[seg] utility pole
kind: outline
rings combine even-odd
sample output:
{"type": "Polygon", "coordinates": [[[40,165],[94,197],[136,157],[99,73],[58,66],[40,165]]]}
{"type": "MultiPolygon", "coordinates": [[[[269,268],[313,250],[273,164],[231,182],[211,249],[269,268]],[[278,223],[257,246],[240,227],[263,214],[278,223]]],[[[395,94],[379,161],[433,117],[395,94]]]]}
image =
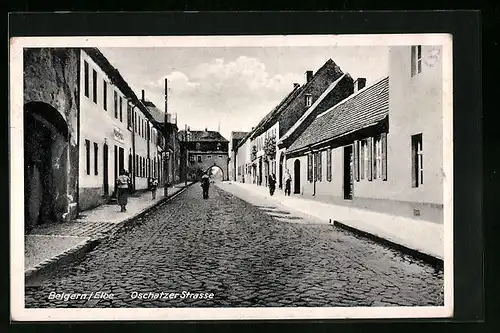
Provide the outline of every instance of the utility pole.
{"type": "Polygon", "coordinates": [[[184,138],[185,144],[184,142],[185,156],[185,166],[184,170],[185,176],[184,174],[185,182],[185,186],[187,186],[188,164],[188,157],[187,140],[188,140],[187,133],[187,124],[185,124],[184,138]]]}
{"type": "Polygon", "coordinates": [[[164,137],[165,141],[164,154],[164,196],[167,197],[168,195],[168,158],[169,153],[168,142],[169,144],[168,136],[167,123],[168,119],[167,115],[168,109],[168,93],[167,95],[168,87],[168,80],[169,79],[165,78],[164,85],[165,110],[164,119],[164,137]]]}

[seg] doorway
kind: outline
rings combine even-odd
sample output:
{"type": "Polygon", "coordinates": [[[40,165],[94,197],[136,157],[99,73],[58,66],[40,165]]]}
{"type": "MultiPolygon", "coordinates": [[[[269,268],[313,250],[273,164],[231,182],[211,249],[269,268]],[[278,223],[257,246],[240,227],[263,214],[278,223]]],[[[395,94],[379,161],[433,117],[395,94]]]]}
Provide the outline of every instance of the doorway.
{"type": "Polygon", "coordinates": [[[352,200],[353,196],[353,189],[354,185],[353,178],[353,160],[352,145],[344,147],[344,174],[343,176],[344,180],[343,184],[344,194],[344,199],[348,200],[352,200]]]}
{"type": "Polygon", "coordinates": [[[293,178],[294,186],[294,194],[300,194],[300,160],[296,159],[294,163],[294,180],[293,178]]]}
{"type": "Polygon", "coordinates": [[[60,113],[50,105],[38,102],[29,102],[24,109],[24,165],[25,173],[24,177],[25,231],[31,231],[36,225],[53,222],[62,222],[68,210],[67,189],[68,147],[68,128],[66,122],[60,113]]]}
{"type": "Polygon", "coordinates": [[[108,170],[108,145],[105,143],[103,147],[103,184],[104,196],[108,196],[109,194],[108,170]]]}
{"type": "Polygon", "coordinates": [[[283,154],[281,157],[280,155],[279,170],[279,188],[282,189],[283,187],[283,158],[284,160],[283,154]]]}
{"type": "Polygon", "coordinates": [[[119,173],[122,170],[124,170],[124,149],[120,147],[119,148],[119,173]]]}

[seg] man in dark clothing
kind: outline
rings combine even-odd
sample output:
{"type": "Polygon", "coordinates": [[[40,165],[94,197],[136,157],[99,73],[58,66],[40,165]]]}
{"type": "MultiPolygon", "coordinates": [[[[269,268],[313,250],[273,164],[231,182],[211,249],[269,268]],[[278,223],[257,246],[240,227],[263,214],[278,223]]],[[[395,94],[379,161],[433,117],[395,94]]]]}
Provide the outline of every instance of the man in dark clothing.
{"type": "Polygon", "coordinates": [[[273,174],[271,174],[269,178],[269,192],[272,197],[275,191],[276,181],[275,175],[273,174]]]}
{"type": "Polygon", "coordinates": [[[205,172],[204,174],[201,178],[201,186],[203,190],[203,199],[208,199],[209,195],[210,180],[208,175],[205,172]]]}

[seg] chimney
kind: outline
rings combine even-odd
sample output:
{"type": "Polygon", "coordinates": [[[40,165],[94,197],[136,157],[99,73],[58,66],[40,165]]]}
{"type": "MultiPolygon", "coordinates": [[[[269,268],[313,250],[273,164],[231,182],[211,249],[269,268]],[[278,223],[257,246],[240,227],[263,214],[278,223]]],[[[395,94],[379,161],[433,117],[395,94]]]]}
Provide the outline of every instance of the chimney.
{"type": "Polygon", "coordinates": [[[142,96],[141,101],[144,102],[145,100],[145,92],[146,91],[142,90],[142,96]]]}
{"type": "Polygon", "coordinates": [[[295,89],[296,89],[301,85],[298,83],[293,83],[294,90],[295,89]]]}
{"type": "Polygon", "coordinates": [[[313,71],[309,70],[307,71],[306,72],[306,82],[309,82],[313,76],[313,71]]]}
{"type": "Polygon", "coordinates": [[[366,86],[366,78],[359,78],[354,81],[354,93],[362,89],[366,86]]]}

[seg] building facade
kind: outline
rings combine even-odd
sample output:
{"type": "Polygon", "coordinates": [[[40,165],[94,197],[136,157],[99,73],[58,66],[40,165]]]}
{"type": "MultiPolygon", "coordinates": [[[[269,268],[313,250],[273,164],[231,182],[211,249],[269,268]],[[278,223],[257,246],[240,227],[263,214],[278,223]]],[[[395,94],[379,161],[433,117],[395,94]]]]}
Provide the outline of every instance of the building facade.
{"type": "Polygon", "coordinates": [[[251,140],[251,159],[252,165],[248,171],[248,178],[255,184],[266,186],[269,174],[274,174],[278,181],[278,188],[283,188],[285,172],[284,160],[286,145],[291,144],[313,120],[315,116],[352,94],[353,90],[353,81],[349,74],[344,73],[330,58],[316,73],[308,70],[305,74],[305,84],[301,86],[295,82],[294,88],[251,132],[247,140],[251,140]]]}
{"type": "Polygon", "coordinates": [[[415,45],[391,47],[389,55],[389,77],[384,78],[365,88],[358,91],[322,114],[318,115],[311,124],[286,150],[286,163],[293,180],[292,191],[297,194],[330,203],[345,205],[440,223],[443,219],[442,167],[443,163],[442,80],[441,61],[435,48],[415,45]]]}
{"type": "Polygon", "coordinates": [[[40,49],[26,49],[24,53],[24,106],[25,185],[25,223],[27,232],[38,224],[66,221],[77,217],[78,212],[98,206],[114,198],[115,182],[121,169],[129,171],[136,189],[147,189],[147,177],[154,175],[156,165],[153,152],[161,149],[162,135],[158,131],[158,125],[124,79],[97,48],[66,48],[54,49],[44,48],[40,49]]]}
{"type": "Polygon", "coordinates": [[[204,172],[208,172],[213,167],[218,167],[222,172],[223,176],[223,180],[228,180],[229,148],[229,141],[222,136],[219,132],[206,130],[202,131],[193,131],[189,129],[179,132],[179,140],[183,151],[181,154],[185,160],[181,165],[181,170],[182,180],[190,180],[194,181],[198,180],[204,172]]]}
{"type": "Polygon", "coordinates": [[[79,139],[79,78],[80,51],[76,49],[68,49],[30,48],[24,50],[23,60],[24,108],[23,116],[24,120],[24,182],[25,204],[25,231],[29,231],[38,224],[54,222],[64,222],[77,216],[78,209],[79,139]]]}
{"type": "Polygon", "coordinates": [[[229,149],[230,155],[229,157],[228,176],[230,180],[236,181],[238,176],[241,176],[242,172],[241,167],[238,166],[236,162],[236,156],[237,148],[240,142],[249,132],[233,131],[230,136],[229,143],[229,149]]]}

